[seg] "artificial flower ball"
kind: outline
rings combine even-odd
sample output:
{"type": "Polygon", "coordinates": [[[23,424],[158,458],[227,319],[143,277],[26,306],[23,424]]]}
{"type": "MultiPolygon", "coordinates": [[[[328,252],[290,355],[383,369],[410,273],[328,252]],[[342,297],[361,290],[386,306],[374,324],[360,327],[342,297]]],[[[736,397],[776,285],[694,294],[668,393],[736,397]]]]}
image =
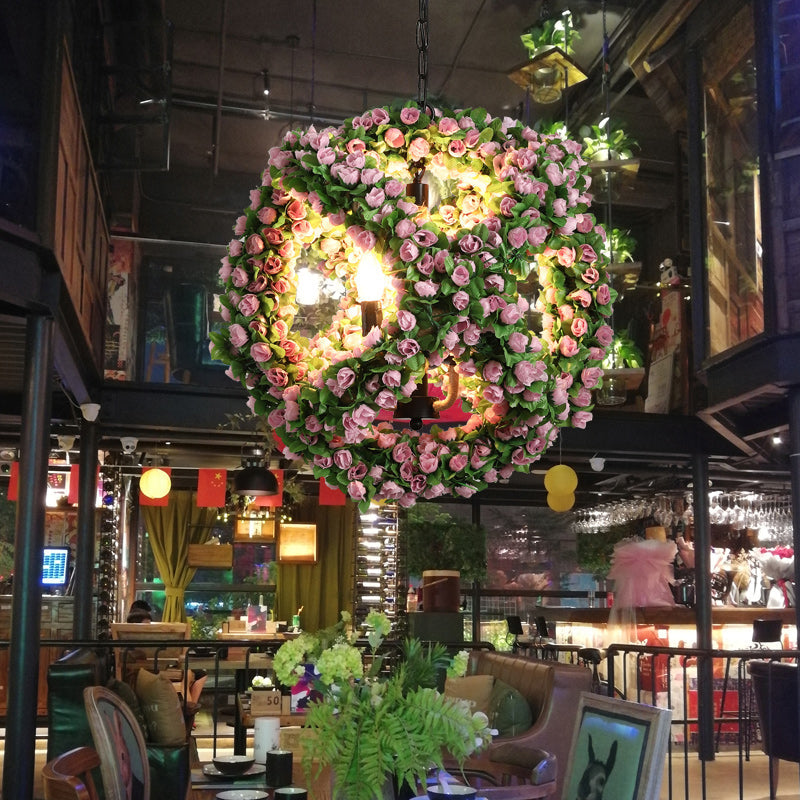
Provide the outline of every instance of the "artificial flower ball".
{"type": "Polygon", "coordinates": [[[270,152],[268,168],[236,225],[219,273],[226,289],[220,298],[227,327],[211,335],[213,355],[229,365],[228,374],[247,390],[249,409],[264,417],[283,443],[285,457],[305,459],[319,476],[365,507],[373,500],[393,500],[403,506],[449,494],[466,497],[518,471],[528,472],[565,426],[584,427],[591,419],[591,391],[601,379],[600,365],[613,333],[608,323],[613,299],[602,249],[606,233],[589,212],[591,179],[578,143],[555,135],[541,135],[516,120],[493,118],[483,110],[424,112],[410,104],[402,108],[375,108],[336,127],[289,132],[270,152]],[[344,289],[337,310],[320,331],[297,327],[297,271],[300,264],[344,289]],[[455,398],[455,426],[437,423],[418,431],[403,421],[403,404],[427,381],[434,396],[455,398]],[[382,273],[379,322],[364,334],[356,283],[358,265],[366,253],[376,257],[382,273]],[[407,189],[419,167],[436,201],[430,207],[416,204],[407,189]]]}

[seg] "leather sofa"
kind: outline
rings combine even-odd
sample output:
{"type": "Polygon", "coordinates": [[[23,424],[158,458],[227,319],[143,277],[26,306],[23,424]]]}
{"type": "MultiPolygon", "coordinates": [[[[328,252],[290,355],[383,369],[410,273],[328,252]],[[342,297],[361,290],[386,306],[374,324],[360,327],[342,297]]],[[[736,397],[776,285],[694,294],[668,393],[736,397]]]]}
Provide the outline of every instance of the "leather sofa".
{"type": "MultiPolygon", "coordinates": [[[[68,653],[50,665],[47,672],[48,694],[48,761],[76,747],[94,745],[84,704],[83,691],[87,686],[100,685],[105,686],[111,674],[108,651],[82,648],[68,653]]],[[[189,742],[181,746],[171,747],[148,743],[147,750],[151,776],[151,800],[175,800],[186,796],[190,781],[190,761],[189,742]]],[[[98,791],[102,793],[102,781],[98,772],[94,779],[98,791]]]]}
{"type": "Polygon", "coordinates": [[[559,799],[562,794],[562,784],[569,758],[581,692],[591,690],[591,671],[584,667],[549,661],[539,661],[511,654],[485,650],[471,651],[467,675],[489,674],[518,690],[528,702],[532,713],[533,725],[528,730],[517,735],[494,740],[483,755],[484,759],[534,770],[539,763],[542,751],[555,755],[557,767],[556,788],[552,796],[559,799]]]}

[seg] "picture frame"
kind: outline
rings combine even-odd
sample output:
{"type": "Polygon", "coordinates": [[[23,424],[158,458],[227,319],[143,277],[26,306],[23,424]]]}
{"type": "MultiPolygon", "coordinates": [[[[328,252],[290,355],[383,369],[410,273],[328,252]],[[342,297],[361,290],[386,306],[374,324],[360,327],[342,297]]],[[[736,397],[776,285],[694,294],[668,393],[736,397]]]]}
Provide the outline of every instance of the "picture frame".
{"type": "Polygon", "coordinates": [[[562,800],[584,800],[589,797],[598,798],[604,796],[618,800],[658,800],[669,741],[671,714],[669,710],[583,691],[580,698],[563,788],[562,800]]]}
{"type": "Polygon", "coordinates": [[[262,543],[275,541],[276,527],[276,521],[274,516],[265,517],[256,513],[255,515],[238,515],[235,520],[233,541],[237,543],[262,543]]]}

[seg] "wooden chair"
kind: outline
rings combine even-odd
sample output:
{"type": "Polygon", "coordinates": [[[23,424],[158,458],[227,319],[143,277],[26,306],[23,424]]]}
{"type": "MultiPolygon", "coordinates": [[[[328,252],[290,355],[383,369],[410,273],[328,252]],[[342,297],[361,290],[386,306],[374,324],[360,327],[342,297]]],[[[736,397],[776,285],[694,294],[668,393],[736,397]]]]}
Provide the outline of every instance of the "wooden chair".
{"type": "Polygon", "coordinates": [[[100,765],[100,757],[94,748],[84,746],[68,751],[46,763],[42,771],[44,800],[98,800],[98,796],[91,772],[100,765]]]}
{"type": "Polygon", "coordinates": [[[106,800],[150,800],[150,773],[146,745],[141,727],[126,704],[116,695],[105,687],[91,686],[84,689],[84,701],[95,748],[99,756],[102,779],[106,800]]]}
{"type": "Polygon", "coordinates": [[[111,622],[112,639],[127,642],[134,640],[164,640],[166,645],[155,647],[138,647],[131,645],[121,646],[117,651],[116,663],[117,679],[126,681],[140,669],[147,669],[156,673],[164,672],[181,694],[184,694],[185,671],[184,666],[186,652],[189,647],[174,644],[191,638],[191,623],[177,622],[122,623],[111,622]]]}

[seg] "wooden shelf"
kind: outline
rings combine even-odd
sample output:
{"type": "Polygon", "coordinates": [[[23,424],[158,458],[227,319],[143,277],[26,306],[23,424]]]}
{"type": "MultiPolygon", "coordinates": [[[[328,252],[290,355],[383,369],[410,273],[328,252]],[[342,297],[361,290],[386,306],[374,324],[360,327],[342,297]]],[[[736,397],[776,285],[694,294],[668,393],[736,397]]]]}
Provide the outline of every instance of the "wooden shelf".
{"type": "MultiPolygon", "coordinates": [[[[751,625],[754,620],[764,618],[780,618],[784,624],[796,624],[795,608],[736,607],[732,606],[714,606],[712,610],[712,624],[738,624],[751,625]]],[[[535,609],[535,616],[544,616],[547,621],[591,624],[596,625],[608,623],[610,608],[585,608],[542,606],[535,609]]],[[[684,606],[674,607],[649,607],[636,609],[636,621],[641,624],[664,625],[694,625],[696,621],[695,610],[684,606]]]]}

